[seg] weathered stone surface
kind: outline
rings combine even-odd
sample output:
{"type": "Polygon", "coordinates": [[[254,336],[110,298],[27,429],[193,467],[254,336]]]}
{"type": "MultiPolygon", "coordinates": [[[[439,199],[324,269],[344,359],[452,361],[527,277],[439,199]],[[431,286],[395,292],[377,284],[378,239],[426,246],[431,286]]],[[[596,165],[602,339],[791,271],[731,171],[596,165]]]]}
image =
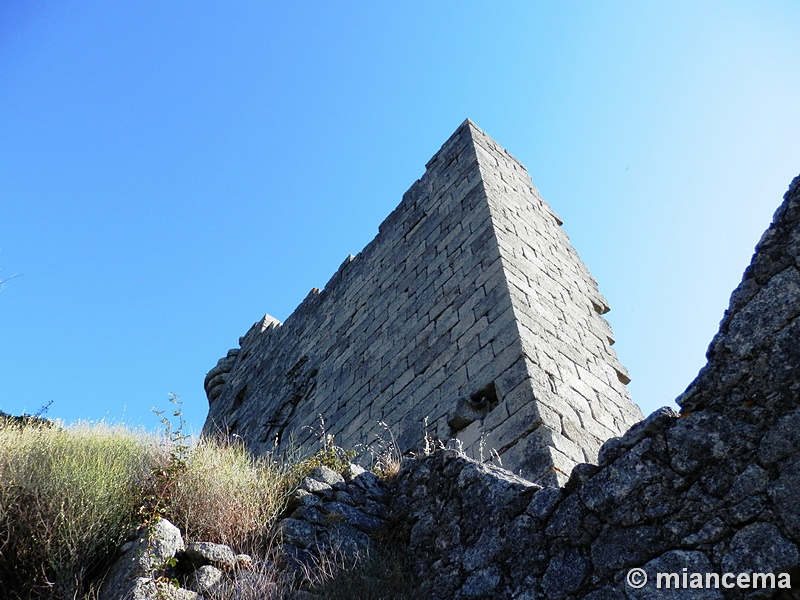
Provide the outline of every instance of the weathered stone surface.
{"type": "Polygon", "coordinates": [[[236,568],[246,570],[252,569],[253,563],[252,557],[247,554],[236,554],[236,568]]]}
{"type": "Polygon", "coordinates": [[[756,522],[739,531],[734,535],[727,552],[722,559],[721,564],[724,571],[733,573],[754,572],[764,573],[771,572],[785,572],[797,566],[799,557],[797,546],[782,535],[778,527],[772,523],[756,522]]]}
{"type": "Polygon", "coordinates": [[[630,400],[625,385],[630,378],[612,350],[613,333],[602,315],[609,307],[560,226],[562,222],[540,196],[523,166],[471,122],[465,121],[426,166],[426,173],[409,189],[398,206],[380,226],[378,235],[357,257],[348,257],[321,292],[316,287],[283,324],[268,316],[253,326],[234,349],[207,374],[205,384],[210,406],[204,433],[235,432],[256,454],[315,443],[320,435],[332,435],[343,447],[369,447],[392,432],[401,452],[420,449],[424,434],[444,442],[456,437],[467,455],[482,461],[493,456],[514,472],[547,486],[563,483],[575,463],[594,462],[603,440],[620,434],[644,415],[630,400]],[[326,432],[313,431],[322,415],[326,432]]]}
{"type": "Polygon", "coordinates": [[[798,177],[764,237],[709,350],[709,362],[679,400],[683,408],[680,415],[665,407],[621,435],[606,442],[599,453],[599,466],[578,465],[564,488],[537,488],[445,449],[402,464],[392,499],[393,514],[402,524],[423,596],[442,597],[543,598],[751,598],[782,597],[773,589],[700,588],[697,582],[711,576],[759,573],[792,576],[795,589],[800,587],[800,407],[800,288],[796,274],[800,260],[800,181],[798,177]],[[625,579],[632,568],[643,569],[649,580],[643,588],[633,588],[625,579]],[[450,596],[437,596],[444,589],[450,596]]]}
{"type": "Polygon", "coordinates": [[[137,578],[133,582],[128,591],[121,596],[109,596],[118,600],[122,599],[127,600],[203,600],[202,596],[193,591],[182,588],[176,588],[168,583],[155,581],[151,578],[137,578]]]}
{"type": "Polygon", "coordinates": [[[318,548],[318,552],[325,552],[333,550],[336,555],[342,557],[347,561],[351,562],[369,555],[374,548],[374,543],[368,534],[361,530],[354,527],[347,523],[333,523],[326,533],[323,539],[324,544],[318,548]]]}
{"type": "Polygon", "coordinates": [[[357,529],[366,533],[374,533],[384,525],[385,521],[376,517],[369,515],[354,507],[337,501],[326,503],[325,508],[328,519],[332,521],[341,521],[357,529]]]}
{"type": "Polygon", "coordinates": [[[277,529],[283,548],[283,563],[289,568],[302,570],[312,568],[322,555],[329,553],[353,562],[375,553],[375,544],[371,536],[379,535],[386,526],[389,513],[389,491],[387,483],[357,465],[349,464],[341,474],[325,467],[316,468],[301,481],[299,493],[293,493],[286,512],[289,516],[280,521],[277,529]]]}
{"type": "Polygon", "coordinates": [[[551,561],[545,572],[541,582],[541,589],[548,598],[562,598],[575,593],[580,589],[589,572],[590,563],[588,558],[575,548],[570,548],[561,552],[551,561]]]}
{"type": "Polygon", "coordinates": [[[360,490],[363,492],[365,501],[369,499],[381,502],[387,499],[387,487],[385,483],[380,480],[377,476],[370,472],[365,471],[353,477],[350,481],[354,485],[349,488],[351,495],[356,496],[360,496],[355,490],[360,490]]]}
{"type": "Polygon", "coordinates": [[[466,580],[460,591],[462,597],[467,598],[484,598],[491,597],[493,592],[497,587],[501,579],[501,573],[499,567],[492,565],[484,569],[475,572],[469,575],[466,580]]]}
{"type": "Polygon", "coordinates": [[[695,551],[671,550],[646,563],[643,567],[648,579],[648,585],[638,589],[626,586],[627,598],[638,600],[659,600],[665,597],[689,600],[697,599],[708,600],[718,600],[724,597],[718,589],[707,589],[700,587],[682,587],[684,569],[687,574],[699,573],[704,575],[713,572],[713,568],[705,553],[695,551]],[[678,577],[667,578],[662,576],[659,589],[658,573],[667,574],[674,574],[678,577]]]}
{"type": "Polygon", "coordinates": [[[331,485],[313,478],[307,476],[300,482],[300,489],[322,497],[325,499],[330,499],[334,497],[335,493],[331,485]]]}
{"type": "Polygon", "coordinates": [[[333,486],[338,483],[344,483],[344,477],[332,469],[323,465],[316,467],[309,472],[308,477],[314,480],[321,482],[330,486],[333,486]]]}
{"type": "Polygon", "coordinates": [[[224,576],[221,570],[209,564],[198,567],[190,576],[186,588],[200,594],[213,593],[217,591],[221,586],[224,576]]]}
{"type": "Polygon", "coordinates": [[[225,545],[208,542],[191,542],[186,549],[186,557],[194,566],[199,568],[204,565],[212,565],[219,568],[225,569],[229,569],[235,566],[237,562],[236,555],[230,547],[225,545]]]}
{"type": "Polygon", "coordinates": [[[163,519],[155,524],[150,532],[144,531],[136,541],[110,569],[101,588],[99,596],[100,600],[116,600],[134,592],[134,586],[138,585],[140,589],[139,594],[144,594],[147,587],[140,583],[136,583],[139,578],[150,578],[154,572],[165,567],[167,560],[173,557],[179,551],[184,550],[184,544],[180,531],[167,520],[163,519]]]}
{"type": "Polygon", "coordinates": [[[281,521],[279,530],[281,542],[305,549],[313,547],[317,544],[316,530],[313,524],[303,519],[287,518],[281,521]]]}

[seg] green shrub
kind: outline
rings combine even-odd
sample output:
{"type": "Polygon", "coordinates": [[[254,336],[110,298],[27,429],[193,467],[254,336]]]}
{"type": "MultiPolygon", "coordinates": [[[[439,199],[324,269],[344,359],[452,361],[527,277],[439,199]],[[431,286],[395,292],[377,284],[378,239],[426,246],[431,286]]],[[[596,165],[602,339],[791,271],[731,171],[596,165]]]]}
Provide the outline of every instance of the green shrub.
{"type": "Polygon", "coordinates": [[[319,466],[325,466],[337,472],[343,471],[355,457],[356,451],[346,450],[334,444],[333,435],[326,435],[321,441],[321,447],[313,454],[302,459],[298,457],[291,458],[286,461],[288,482],[291,487],[295,487],[310,471],[319,466]]]}
{"type": "Polygon", "coordinates": [[[0,427],[0,579],[4,584],[1,593],[5,598],[77,598],[83,594],[90,579],[107,566],[117,547],[136,525],[136,509],[142,484],[153,467],[155,448],[147,438],[122,428],[97,425],[79,424],[61,428],[35,427],[0,427]]]}

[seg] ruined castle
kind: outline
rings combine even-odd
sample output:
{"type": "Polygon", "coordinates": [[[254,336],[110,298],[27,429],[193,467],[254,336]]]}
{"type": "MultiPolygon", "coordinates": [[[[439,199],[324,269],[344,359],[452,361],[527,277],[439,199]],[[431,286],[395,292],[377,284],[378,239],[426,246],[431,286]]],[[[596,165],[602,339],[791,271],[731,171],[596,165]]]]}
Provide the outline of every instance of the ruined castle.
{"type": "Polygon", "coordinates": [[[314,289],[283,324],[267,314],[240,339],[240,347],[229,351],[207,375],[204,384],[211,408],[202,433],[238,434],[254,453],[308,446],[317,441],[314,427],[324,420],[326,430],[341,446],[366,448],[379,437],[394,436],[401,452],[414,451],[425,439],[456,442],[468,456],[480,460],[494,458],[506,468],[542,485],[564,484],[575,463],[596,462],[598,450],[607,439],[620,435],[644,416],[626,392],[629,376],[613,351],[613,332],[602,315],[610,309],[561,227],[561,220],[539,195],[523,165],[467,119],[427,164],[425,174],[411,186],[398,206],[380,226],[378,235],[358,255],[348,257],[322,290],[314,289]]]}
{"type": "MultiPolygon", "coordinates": [[[[441,148],[372,241],[357,257],[350,257],[321,291],[315,289],[283,324],[265,316],[205,378],[211,410],[203,433],[236,433],[256,453],[316,442],[312,428],[321,418],[343,446],[369,445],[375,435],[395,431],[401,450],[411,450],[431,437],[449,445],[403,458],[398,473],[389,483],[353,464],[338,473],[319,466],[296,489],[276,530],[285,557],[312,566],[327,551],[367,552],[391,523],[393,537],[408,558],[417,596],[440,600],[465,599],[642,600],[667,597],[715,599],[800,598],[800,177],[795,178],[758,245],[707,352],[708,363],[677,401],[681,413],[665,407],[644,419],[625,391],[626,373],[611,349],[613,337],[601,314],[609,310],[552,212],[539,196],[523,167],[468,120],[441,148]],[[514,473],[490,464],[493,455],[514,473]]],[[[136,558],[134,548],[116,564],[123,568],[136,558]]]]}
{"type": "MultiPolygon", "coordinates": [[[[551,213],[538,198],[521,168],[468,122],[455,133],[361,257],[348,262],[323,292],[314,293],[282,326],[265,319],[206,378],[212,407],[207,431],[220,427],[239,432],[255,450],[286,444],[322,410],[346,442],[365,438],[350,422],[374,429],[374,420],[389,417],[409,445],[419,438],[418,419],[433,418],[431,428],[460,440],[475,454],[475,437],[514,441],[499,446],[507,460],[517,461],[517,470],[538,476],[538,484],[454,449],[440,448],[402,459],[397,476],[384,480],[352,463],[339,472],[317,466],[298,484],[275,531],[286,564],[319,565],[322,555],[369,556],[388,532],[407,560],[415,597],[439,600],[603,600],[800,598],[800,177],[795,178],[759,243],[708,350],[708,362],[678,400],[681,413],[665,407],[602,444],[595,461],[578,463],[561,486],[564,463],[582,453],[595,460],[591,428],[630,406],[619,378],[625,376],[607,345],[589,337],[606,330],[594,304],[602,302],[551,213]],[[459,274],[444,297],[436,283],[443,267],[459,274]],[[376,366],[391,369],[390,376],[365,377],[376,366]],[[391,350],[363,341],[367,331],[391,350]],[[372,321],[356,315],[378,308],[372,321]],[[413,252],[413,262],[392,262],[413,252]],[[434,345],[447,331],[449,344],[434,345]],[[464,378],[453,376],[466,366],[464,378]]],[[[151,579],[139,577],[145,548],[158,548],[160,561],[185,559],[179,529],[161,522],[158,544],[144,537],[112,567],[103,599],[123,598],[123,590],[153,591],[146,598],[162,598],[151,579]]],[[[250,570],[215,569],[219,585],[254,589],[250,570]]],[[[200,584],[196,570],[185,583],[201,594],[218,584],[200,584]]],[[[262,597],[270,597],[274,579],[267,577],[262,597]]],[[[203,598],[184,589],[180,598],[203,598]]]]}

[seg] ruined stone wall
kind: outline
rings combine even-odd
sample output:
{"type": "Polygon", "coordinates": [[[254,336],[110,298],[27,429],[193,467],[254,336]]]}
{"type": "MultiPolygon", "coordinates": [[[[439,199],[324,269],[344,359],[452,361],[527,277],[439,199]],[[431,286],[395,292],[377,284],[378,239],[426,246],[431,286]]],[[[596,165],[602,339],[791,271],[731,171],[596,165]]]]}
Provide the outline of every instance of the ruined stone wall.
{"type": "Polygon", "coordinates": [[[608,322],[600,316],[610,310],[594,279],[571,245],[560,220],[539,195],[523,166],[482,132],[475,132],[475,138],[481,174],[514,315],[514,319],[528,377],[506,396],[508,420],[492,431],[489,421],[473,424],[474,435],[485,432],[485,446],[500,450],[505,466],[535,463],[540,449],[532,444],[520,444],[504,435],[504,429],[530,428],[534,436],[545,438],[554,467],[568,473],[574,463],[595,461],[597,450],[604,441],[620,433],[644,416],[632,402],[625,386],[631,379],[611,348],[615,340],[608,322]],[[542,423],[542,427],[532,428],[533,423],[542,423]]]}
{"type": "Polygon", "coordinates": [[[763,237],[708,351],[708,364],[679,399],[681,414],[662,408],[618,438],[612,438],[602,446],[597,465],[579,464],[564,488],[544,488],[487,465],[478,464],[453,451],[439,451],[428,457],[404,461],[393,496],[393,514],[402,526],[421,584],[420,597],[448,599],[459,598],[590,598],[596,600],[635,598],[800,598],[800,343],[800,181],[797,177],[763,237]],[[719,578],[716,587],[705,589],[707,574],[744,574],[749,587],[725,586],[719,578]],[[626,579],[632,568],[644,569],[648,583],[636,589],[626,579]],[[753,573],[774,574],[771,589],[753,589],[753,573]],[[671,590],[657,588],[658,573],[675,573],[671,590]]]}
{"type": "Polygon", "coordinates": [[[359,254],[346,260],[322,291],[314,290],[283,324],[268,316],[254,326],[205,378],[210,407],[204,435],[220,431],[238,435],[257,453],[314,442],[320,414],[329,433],[344,447],[370,444],[378,436],[395,435],[402,451],[414,448],[426,435],[443,440],[458,437],[468,455],[479,458],[494,449],[504,465],[550,485],[563,481],[574,463],[594,459],[603,440],[619,434],[642,416],[626,392],[627,375],[611,348],[613,337],[601,314],[609,309],[590,274],[570,245],[560,221],[535,190],[523,166],[467,120],[428,163],[424,176],[411,187],[393,213],[380,226],[378,236],[359,254]]]}

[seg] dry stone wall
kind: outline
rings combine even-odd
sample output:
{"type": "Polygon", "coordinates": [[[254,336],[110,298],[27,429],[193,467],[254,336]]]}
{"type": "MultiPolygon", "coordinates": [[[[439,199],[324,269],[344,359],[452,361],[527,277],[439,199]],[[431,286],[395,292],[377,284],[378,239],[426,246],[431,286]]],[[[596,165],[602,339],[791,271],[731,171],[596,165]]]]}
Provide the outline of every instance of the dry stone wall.
{"type": "Polygon", "coordinates": [[[327,432],[345,447],[368,445],[391,430],[403,452],[417,447],[425,435],[442,440],[458,438],[467,454],[483,460],[493,451],[505,466],[548,485],[563,482],[574,464],[595,459],[601,443],[643,417],[626,392],[627,374],[612,349],[613,335],[601,314],[609,310],[596,284],[572,248],[557,216],[540,197],[523,166],[469,121],[464,122],[427,165],[426,174],[411,187],[396,210],[380,225],[378,236],[357,256],[348,258],[322,290],[314,289],[284,324],[268,316],[254,326],[205,378],[210,407],[203,434],[238,434],[255,453],[311,444],[321,415],[327,432]]]}
{"type": "Polygon", "coordinates": [[[800,598],[800,292],[800,176],[794,182],[759,245],[708,352],[708,364],[679,399],[680,415],[665,407],[602,447],[597,465],[578,464],[564,488],[544,488],[451,451],[440,451],[424,458],[404,461],[393,496],[394,517],[404,525],[404,538],[415,561],[423,598],[464,598],[589,598],[597,600],[660,598],[800,598]],[[642,569],[648,578],[644,587],[632,587],[626,578],[630,569],[642,569]],[[673,574],[666,589],[666,578],[658,588],[658,573],[673,574]]]}

